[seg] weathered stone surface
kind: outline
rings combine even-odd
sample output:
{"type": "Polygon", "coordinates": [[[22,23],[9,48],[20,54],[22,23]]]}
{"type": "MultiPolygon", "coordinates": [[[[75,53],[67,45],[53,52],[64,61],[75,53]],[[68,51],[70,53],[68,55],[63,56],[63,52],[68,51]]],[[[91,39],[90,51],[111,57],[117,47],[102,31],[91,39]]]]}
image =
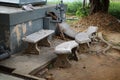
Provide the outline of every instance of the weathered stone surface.
{"type": "Polygon", "coordinates": [[[72,52],[71,50],[79,45],[78,44],[78,43],[73,40],[74,41],[70,41],[64,42],[62,43],[57,46],[56,45],[55,52],[57,54],[68,54],[72,52]]]}
{"type": "Polygon", "coordinates": [[[25,80],[20,78],[19,78],[9,75],[1,73],[0,74],[0,80],[25,80]]]}

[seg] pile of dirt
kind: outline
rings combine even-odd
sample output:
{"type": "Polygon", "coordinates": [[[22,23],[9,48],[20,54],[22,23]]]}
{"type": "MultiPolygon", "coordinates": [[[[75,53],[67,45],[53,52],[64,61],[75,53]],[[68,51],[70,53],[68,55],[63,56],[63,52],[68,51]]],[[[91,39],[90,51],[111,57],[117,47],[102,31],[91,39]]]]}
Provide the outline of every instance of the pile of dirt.
{"type": "Polygon", "coordinates": [[[76,23],[74,24],[77,24],[75,27],[78,32],[78,30],[81,31],[86,29],[90,26],[98,26],[100,31],[115,31],[120,32],[120,23],[117,18],[114,17],[109,14],[103,13],[101,12],[97,12],[99,13],[96,13],[92,15],[86,17],[82,19],[81,19],[76,23]],[[79,28],[82,30],[77,29],[79,28]]]}

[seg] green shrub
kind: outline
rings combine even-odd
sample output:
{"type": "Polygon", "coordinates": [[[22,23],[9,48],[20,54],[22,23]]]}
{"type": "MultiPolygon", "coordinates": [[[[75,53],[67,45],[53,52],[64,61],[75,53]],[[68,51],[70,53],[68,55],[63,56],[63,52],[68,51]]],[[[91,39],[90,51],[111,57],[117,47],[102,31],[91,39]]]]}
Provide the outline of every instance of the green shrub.
{"type": "MultiPolygon", "coordinates": [[[[76,2],[68,4],[68,11],[67,12],[75,15],[80,17],[84,17],[88,15],[89,13],[89,7],[86,7],[84,10],[82,7],[82,3],[80,2],[76,2]]],[[[119,19],[120,19],[120,2],[111,2],[109,8],[109,13],[119,19]]]]}
{"type": "Polygon", "coordinates": [[[79,17],[83,17],[87,16],[89,12],[89,8],[87,6],[84,10],[82,7],[82,2],[78,1],[76,2],[66,4],[68,5],[67,12],[69,14],[75,15],[79,17]]]}
{"type": "Polygon", "coordinates": [[[84,8],[80,7],[79,8],[76,12],[76,16],[80,17],[84,17],[88,15],[89,13],[89,7],[84,8]]]}
{"type": "MultiPolygon", "coordinates": [[[[64,3],[67,4],[68,8],[67,6],[67,14],[70,14],[75,15],[81,17],[87,16],[89,13],[89,7],[86,7],[84,10],[82,7],[82,2],[79,1],[81,0],[76,1],[78,2],[68,3],[64,3]]],[[[120,2],[113,2],[111,1],[109,8],[109,13],[119,19],[120,19],[120,2]]],[[[50,2],[53,3],[59,3],[59,1],[54,1],[56,2],[50,2]]]]}
{"type": "Polygon", "coordinates": [[[67,13],[69,13],[75,15],[77,10],[80,9],[78,8],[82,6],[82,3],[80,2],[74,2],[72,3],[67,3],[68,7],[67,9],[67,13]]]}
{"type": "MultiPolygon", "coordinates": [[[[82,17],[86,16],[88,13],[88,9],[84,9],[82,8],[82,4],[81,0],[79,0],[71,3],[70,2],[64,3],[67,4],[67,14],[74,15],[78,15],[76,16],[82,17]]],[[[54,2],[50,2],[47,4],[53,4],[54,3],[58,4],[60,2],[57,0],[54,2]]]]}
{"type": "Polygon", "coordinates": [[[61,2],[59,0],[55,0],[53,1],[47,1],[47,4],[57,4],[61,2]]]}
{"type": "Polygon", "coordinates": [[[111,2],[109,8],[109,13],[119,19],[120,19],[120,2],[111,2]]]}

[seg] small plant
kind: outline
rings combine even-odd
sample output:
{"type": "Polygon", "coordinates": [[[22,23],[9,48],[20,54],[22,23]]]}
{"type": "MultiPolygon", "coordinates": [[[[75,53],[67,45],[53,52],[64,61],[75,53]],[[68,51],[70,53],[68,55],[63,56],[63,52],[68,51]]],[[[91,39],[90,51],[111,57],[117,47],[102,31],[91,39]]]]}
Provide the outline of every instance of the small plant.
{"type": "Polygon", "coordinates": [[[109,13],[119,19],[120,19],[120,2],[111,2],[109,8],[109,13]]]}
{"type": "Polygon", "coordinates": [[[76,12],[81,5],[82,7],[82,3],[80,2],[74,2],[72,3],[67,3],[68,7],[67,9],[67,13],[69,13],[75,15],[76,13],[76,12]]]}
{"type": "Polygon", "coordinates": [[[76,16],[80,17],[84,17],[88,15],[89,13],[89,7],[84,8],[80,7],[76,12],[76,16]]]}
{"type": "MultiPolygon", "coordinates": [[[[64,4],[67,4],[67,14],[74,15],[75,15],[79,17],[84,17],[88,15],[89,13],[89,7],[85,7],[83,10],[82,6],[82,2],[79,0],[71,3],[69,2],[64,4]]],[[[120,19],[120,2],[117,2],[111,1],[109,8],[109,13],[119,19],[120,19]]],[[[54,1],[56,2],[48,2],[51,3],[59,3],[59,0],[54,1]]]]}
{"type": "Polygon", "coordinates": [[[82,2],[78,1],[76,2],[66,4],[68,5],[67,13],[70,14],[75,15],[79,17],[84,17],[88,15],[89,11],[89,7],[82,8],[82,2]]]}

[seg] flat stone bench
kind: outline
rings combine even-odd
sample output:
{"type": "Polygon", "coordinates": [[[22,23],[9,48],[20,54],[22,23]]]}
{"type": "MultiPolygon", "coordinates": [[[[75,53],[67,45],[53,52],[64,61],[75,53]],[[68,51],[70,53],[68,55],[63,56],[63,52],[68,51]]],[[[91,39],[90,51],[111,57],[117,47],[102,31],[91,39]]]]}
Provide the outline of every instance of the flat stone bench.
{"type": "Polygon", "coordinates": [[[90,26],[90,28],[89,26],[86,32],[91,40],[93,38],[96,37],[96,34],[98,30],[98,27],[94,26],[90,26]]]}
{"type": "Polygon", "coordinates": [[[39,54],[40,52],[40,48],[39,50],[38,46],[48,46],[49,47],[50,46],[50,42],[48,40],[48,36],[52,34],[53,32],[54,34],[54,30],[41,30],[37,32],[36,32],[22,38],[22,40],[28,43],[28,48],[24,51],[27,53],[39,54]]]}
{"type": "Polygon", "coordinates": [[[75,37],[76,42],[80,44],[91,42],[91,40],[88,35],[87,33],[83,32],[79,33],[78,33],[75,37]]]}
{"type": "Polygon", "coordinates": [[[68,55],[73,53],[77,58],[76,54],[76,50],[78,45],[78,43],[73,40],[71,41],[64,42],[55,47],[55,54],[58,56],[56,61],[54,65],[56,66],[54,67],[59,67],[66,68],[71,66],[71,64],[70,64],[68,59],[68,55]]]}
{"type": "Polygon", "coordinates": [[[98,27],[92,26],[90,26],[86,31],[78,33],[75,37],[76,42],[80,44],[82,44],[87,43],[90,48],[89,43],[89,41],[90,43],[93,38],[94,38],[96,31],[97,33],[98,27]]]}

